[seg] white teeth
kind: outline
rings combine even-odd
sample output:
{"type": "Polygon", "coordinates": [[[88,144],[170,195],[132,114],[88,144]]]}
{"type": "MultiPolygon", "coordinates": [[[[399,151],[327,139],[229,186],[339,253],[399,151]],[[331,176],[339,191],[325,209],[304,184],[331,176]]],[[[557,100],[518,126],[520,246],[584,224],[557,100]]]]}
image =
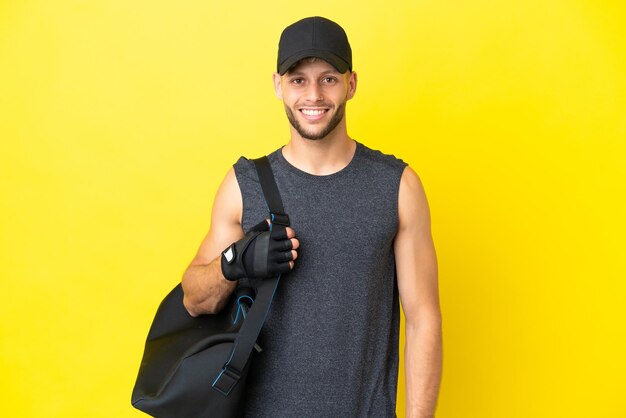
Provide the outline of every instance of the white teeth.
{"type": "Polygon", "coordinates": [[[316,116],[321,115],[321,114],[326,112],[326,110],[324,109],[319,110],[307,109],[301,109],[302,113],[303,113],[308,116],[316,116]]]}

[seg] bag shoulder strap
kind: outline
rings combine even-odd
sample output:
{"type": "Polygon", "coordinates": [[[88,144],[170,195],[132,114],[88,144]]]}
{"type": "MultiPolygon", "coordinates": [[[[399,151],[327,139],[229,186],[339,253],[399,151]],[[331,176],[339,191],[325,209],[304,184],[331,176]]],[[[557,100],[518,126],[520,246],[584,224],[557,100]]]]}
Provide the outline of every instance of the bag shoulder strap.
{"type": "MultiPolygon", "coordinates": [[[[257,294],[248,314],[239,331],[228,359],[212,385],[214,389],[226,397],[240,379],[265,321],[280,279],[280,275],[274,277],[263,279],[257,289],[257,294]]],[[[275,224],[289,227],[289,218],[285,212],[283,204],[268,158],[264,156],[258,159],[253,160],[256,168],[267,205],[271,221],[271,225],[275,224]]]]}
{"type": "Polygon", "coordinates": [[[273,224],[274,223],[285,226],[289,226],[289,219],[285,212],[283,204],[271,167],[269,160],[266,156],[261,157],[261,158],[254,160],[260,182],[270,214],[270,218],[273,224]]]}

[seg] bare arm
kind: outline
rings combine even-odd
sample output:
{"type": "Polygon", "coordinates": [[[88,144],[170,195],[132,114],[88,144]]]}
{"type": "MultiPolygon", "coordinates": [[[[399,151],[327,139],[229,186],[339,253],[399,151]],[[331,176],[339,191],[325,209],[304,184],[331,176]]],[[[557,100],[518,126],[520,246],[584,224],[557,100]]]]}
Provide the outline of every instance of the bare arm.
{"type": "MultiPolygon", "coordinates": [[[[190,315],[211,314],[216,313],[223,309],[230,295],[237,285],[237,281],[227,280],[222,273],[221,258],[221,252],[231,244],[241,239],[245,235],[241,225],[242,209],[242,198],[233,167],[227,173],[215,196],[212,213],[211,226],[198,251],[183,275],[182,284],[184,294],[183,303],[190,315]]],[[[292,228],[286,227],[287,238],[291,240],[292,261],[289,262],[289,267],[293,269],[299,243],[292,228]]]]}
{"type": "Polygon", "coordinates": [[[402,176],[399,195],[399,221],[398,232],[394,243],[400,299],[406,320],[405,369],[406,381],[407,418],[434,418],[441,376],[442,358],[441,316],[439,305],[437,260],[430,228],[430,215],[427,201],[420,179],[411,168],[407,167],[402,176]]]}
{"type": "Polygon", "coordinates": [[[233,168],[231,168],[226,175],[216,194],[213,206],[210,229],[200,246],[198,251],[183,275],[182,284],[184,295],[183,302],[190,315],[195,316],[206,313],[215,313],[220,311],[224,306],[228,298],[236,286],[237,282],[225,280],[221,270],[221,252],[231,244],[243,237],[244,233],[241,226],[242,198],[233,168]]]}

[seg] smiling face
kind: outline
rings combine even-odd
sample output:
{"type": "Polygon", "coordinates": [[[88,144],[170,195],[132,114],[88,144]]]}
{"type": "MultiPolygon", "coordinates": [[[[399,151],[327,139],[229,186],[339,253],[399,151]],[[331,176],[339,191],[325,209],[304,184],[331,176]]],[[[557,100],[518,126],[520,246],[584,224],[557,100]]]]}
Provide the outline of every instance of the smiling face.
{"type": "Polygon", "coordinates": [[[339,73],[333,66],[321,59],[309,58],[300,61],[286,73],[282,76],[276,73],[274,75],[275,93],[283,101],[288,120],[293,128],[302,138],[312,140],[319,140],[324,138],[340,125],[345,132],[345,106],[347,101],[353,97],[356,89],[356,73],[348,71],[344,74],[339,73]]]}

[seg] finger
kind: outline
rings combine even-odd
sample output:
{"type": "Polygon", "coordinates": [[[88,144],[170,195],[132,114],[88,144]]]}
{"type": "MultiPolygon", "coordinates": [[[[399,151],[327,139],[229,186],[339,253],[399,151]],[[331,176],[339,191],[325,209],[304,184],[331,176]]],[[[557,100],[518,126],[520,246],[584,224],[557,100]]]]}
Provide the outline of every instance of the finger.
{"type": "Polygon", "coordinates": [[[286,251],[279,254],[278,259],[277,261],[282,263],[283,262],[291,261],[295,259],[296,255],[297,256],[295,251],[286,251]]]}
{"type": "Polygon", "coordinates": [[[277,271],[278,274],[283,274],[289,272],[293,267],[293,261],[291,261],[287,262],[278,264],[277,271]]]}
{"type": "Polygon", "coordinates": [[[284,239],[286,240],[279,241],[277,242],[277,246],[276,246],[279,251],[287,251],[293,249],[293,245],[292,240],[284,239]]]}
{"type": "Polygon", "coordinates": [[[251,231],[258,231],[260,232],[269,230],[269,225],[268,221],[270,220],[264,220],[253,226],[250,230],[251,231]]]}
{"type": "Polygon", "coordinates": [[[287,237],[290,238],[294,238],[296,235],[295,231],[291,228],[290,227],[286,227],[287,237]]]}
{"type": "Polygon", "coordinates": [[[272,227],[271,237],[275,240],[285,240],[288,238],[286,228],[282,226],[274,224],[272,227]]]}
{"type": "Polygon", "coordinates": [[[276,264],[279,263],[283,263],[294,260],[297,253],[292,250],[288,250],[290,251],[286,251],[276,252],[271,255],[270,259],[272,263],[276,264]]]}
{"type": "Polygon", "coordinates": [[[292,238],[291,240],[290,238],[291,245],[291,249],[298,249],[299,247],[299,240],[296,238],[292,238]]]}

